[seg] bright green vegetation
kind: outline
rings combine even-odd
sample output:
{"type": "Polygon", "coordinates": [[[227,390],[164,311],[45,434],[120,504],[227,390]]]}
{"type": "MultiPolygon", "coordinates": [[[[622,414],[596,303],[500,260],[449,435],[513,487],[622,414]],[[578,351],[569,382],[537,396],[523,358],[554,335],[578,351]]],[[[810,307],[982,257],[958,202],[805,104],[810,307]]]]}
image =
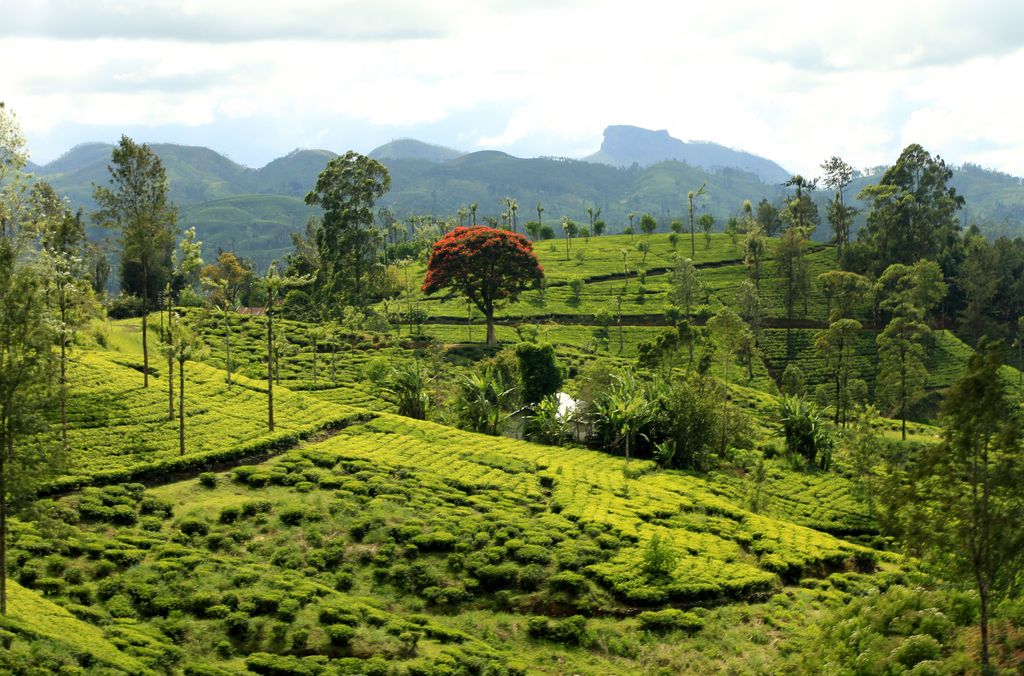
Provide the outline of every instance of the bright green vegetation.
{"type": "MultiPolygon", "coordinates": [[[[289,344],[308,348],[282,358],[276,398],[282,438],[264,433],[263,318],[233,317],[233,341],[238,379],[230,390],[216,367],[219,323],[197,312],[188,320],[204,330],[209,365],[187,362],[187,430],[197,458],[248,447],[273,454],[269,460],[199,475],[202,462],[179,466],[192,477],[153,488],[127,483],[90,488],[38,502],[13,529],[10,571],[17,581],[5,636],[15,656],[52,670],[66,664],[133,673],[188,668],[200,673],[423,673],[571,671],[579,673],[748,671],[814,673],[848,645],[844,627],[884,637],[886,648],[870,647],[876,665],[911,665],[924,658],[960,665],[974,614],[972,597],[930,599],[914,589],[914,562],[852,542],[876,541],[879,526],[868,516],[856,485],[842,474],[791,470],[781,458],[770,462],[760,488],[748,463],[703,475],[659,470],[654,462],[478,435],[432,423],[327,402],[358,397],[372,359],[409,357],[416,345],[351,339],[337,353],[337,388],[330,377],[330,351],[319,353],[319,386],[312,388],[308,324],[281,322],[289,344]],[[325,438],[301,443],[297,437],[335,426],[325,438]],[[935,607],[926,625],[921,610],[935,607]]],[[[159,359],[150,390],[139,388],[137,323],[119,322],[105,336],[110,349],[80,349],[72,362],[71,435],[72,448],[105,448],[105,454],[74,454],[98,483],[129,481],[135,472],[178,461],[159,359]],[[144,454],[126,452],[140,440],[149,445],[144,454]]],[[[759,438],[773,438],[775,397],[759,389],[735,385],[733,400],[751,415],[759,438]]],[[[633,357],[595,356],[569,346],[593,327],[566,327],[559,357],[578,371],[595,359],[629,363],[633,357]]],[[[447,357],[455,369],[471,353],[453,345],[447,357]]],[[[464,331],[464,326],[427,325],[427,330],[464,331]]]]}
{"type": "MultiPolygon", "coordinates": [[[[36,506],[37,524],[16,524],[12,555],[18,579],[97,627],[128,659],[139,659],[151,669],[182,665],[261,671],[263,664],[321,666],[347,673],[384,673],[399,666],[427,671],[487,664],[510,671],[541,665],[556,654],[576,671],[708,668],[736,661],[750,648],[768,671],[781,658],[732,633],[731,643],[705,656],[706,635],[729,625],[740,611],[755,626],[791,604],[820,612],[825,600],[798,588],[776,597],[783,584],[844,570],[873,569],[877,553],[810,529],[760,516],[707,491],[700,480],[593,452],[544,447],[505,439],[495,439],[385,414],[264,463],[147,490],[136,484],[91,489],[36,506]],[[656,610],[670,604],[716,605],[729,600],[755,601],[754,605],[630,618],[636,606],[656,610]],[[652,568],[652,541],[658,540],[668,563],[652,568]],[[533,615],[565,609],[544,624],[533,615]]],[[[795,613],[786,621],[793,629],[811,630],[795,613]]]]}
{"type": "MultiPolygon", "coordinates": [[[[197,673],[425,673],[571,671],[579,673],[751,671],[813,673],[825,658],[819,652],[836,620],[869,625],[876,605],[844,605],[882,591],[909,625],[886,633],[893,664],[908,660],[921,603],[895,555],[865,548],[823,532],[872,533],[873,525],[853,498],[850,482],[836,474],[807,475],[773,464],[766,483],[767,507],[756,513],[749,509],[750,482],[736,476],[660,472],[650,461],[630,461],[594,451],[549,447],[475,434],[387,414],[379,414],[265,461],[148,489],[137,483],[86,489],[34,505],[30,520],[13,524],[12,574],[33,592],[15,587],[12,619],[4,625],[16,655],[33,645],[35,664],[135,673],[187,667],[197,673]]],[[[958,612],[940,611],[925,633],[937,635],[928,655],[957,660],[955,646],[970,622],[970,598],[958,612]]],[[[119,358],[106,352],[83,352],[91,360],[119,358]]]]}
{"type": "Polygon", "coordinates": [[[69,370],[69,382],[75,394],[68,403],[70,463],[57,485],[67,488],[81,483],[122,481],[143,475],[150,477],[178,469],[187,470],[220,460],[253,455],[293,444],[297,439],[355,419],[361,412],[283,389],[275,402],[283,421],[272,434],[266,431],[266,385],[243,376],[235,378],[233,387],[226,386],[224,372],[194,361],[186,364],[186,456],[179,456],[176,433],[177,419],[169,420],[166,384],[166,361],[157,368],[150,388],[142,388],[140,378],[141,363],[133,353],[83,351],[76,354],[69,370]]]}
{"type": "MultiPolygon", "coordinates": [[[[0,618],[0,669],[16,673],[355,674],[691,673],[964,673],[979,663],[1019,672],[1024,639],[1018,576],[1024,554],[1009,530],[1023,515],[1019,374],[982,335],[1016,333],[1024,241],[987,243],[974,232],[958,233],[960,198],[945,189],[949,168],[914,144],[865,196],[873,205],[862,236],[847,242],[852,214],[830,209],[837,246],[813,245],[807,237],[817,221],[809,180],[793,176],[781,210],[766,202],[734,211],[729,234],[709,232],[733,188],[757,200],[748,174],[703,172],[672,162],[641,171],[548,160],[511,162],[516,181],[551,183],[577,169],[604,190],[574,196],[591,219],[572,223],[558,198],[545,205],[548,221],[570,234],[601,216],[600,195],[611,223],[637,193],[636,233],[535,242],[545,282],[498,312],[497,342],[466,302],[492,318],[490,301],[520,293],[511,260],[536,276],[537,264],[520,235],[452,230],[453,221],[377,210],[390,198],[407,208],[428,197],[421,187],[443,178],[442,202],[497,181],[511,159],[497,153],[399,160],[393,173],[362,155],[297,152],[257,172],[240,171],[222,158],[168,145],[168,173],[213,237],[243,237],[254,250],[285,255],[259,278],[226,252],[204,268],[191,231],[173,260],[163,254],[175,236],[173,209],[157,222],[111,206],[104,221],[136,234],[121,253],[125,286],[155,301],[161,287],[185,307],[114,322],[97,319],[87,279],[103,288],[97,255],[74,269],[82,225],[46,191],[32,193],[42,224],[17,222],[19,255],[6,257],[42,303],[8,291],[0,300],[3,364],[27,364],[24,402],[5,394],[2,423],[0,523],[10,524],[4,571],[12,578],[10,614],[0,618]],[[655,216],[681,208],[680,187],[701,226],[691,264],[689,234],[659,234],[655,216]],[[309,212],[295,207],[312,182],[297,181],[329,160],[309,199],[326,209],[289,247],[282,228],[294,231],[309,212]],[[457,288],[464,297],[421,294],[425,255],[439,236],[452,245],[430,262],[429,288],[457,288]],[[68,262],[38,253],[38,242],[63,240],[68,262]],[[743,244],[752,244],[761,275],[755,291],[743,244]],[[514,245],[512,259],[489,254],[498,239],[514,245]],[[179,372],[170,370],[164,341],[177,345],[179,372]],[[66,318],[68,294],[86,301],[66,318]],[[216,179],[204,183],[197,158],[216,179]],[[658,205],[672,185],[675,203],[658,205]],[[32,322],[30,341],[15,329],[32,322]]],[[[525,227],[537,195],[527,188],[503,200],[507,222],[525,227]]],[[[58,174],[81,182],[98,158],[94,148],[61,162],[58,174]]],[[[852,168],[832,157],[826,181],[837,190],[850,185],[852,168]]],[[[108,303],[112,317],[133,314],[130,299],[108,303]]],[[[169,190],[158,162],[153,194],[169,190]]],[[[481,205],[458,204],[459,223],[481,205]]],[[[11,214],[28,205],[10,192],[11,214]]]]}
{"type": "Polygon", "coordinates": [[[29,590],[14,582],[8,582],[10,616],[0,618],[0,642],[6,650],[0,652],[0,667],[13,671],[26,661],[36,660],[51,668],[66,665],[88,664],[97,668],[132,673],[144,672],[146,668],[141,661],[120,650],[115,640],[100,628],[76,616],[66,608],[43,597],[41,593],[29,590]]]}

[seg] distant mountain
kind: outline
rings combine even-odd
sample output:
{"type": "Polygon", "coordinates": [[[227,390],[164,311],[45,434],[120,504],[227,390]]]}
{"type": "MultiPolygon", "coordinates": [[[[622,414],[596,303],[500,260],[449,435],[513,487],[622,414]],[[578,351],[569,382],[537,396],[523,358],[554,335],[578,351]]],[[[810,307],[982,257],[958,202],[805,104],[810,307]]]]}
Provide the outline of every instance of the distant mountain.
{"type": "Polygon", "coordinates": [[[297,149],[285,156],[274,160],[256,171],[258,188],[257,192],[303,197],[314,187],[317,177],[330,160],[338,156],[335,152],[325,150],[297,149]]]}
{"type": "Polygon", "coordinates": [[[722,169],[737,169],[755,174],[763,181],[770,184],[780,184],[789,179],[791,174],[776,163],[762,157],[709,142],[685,142],[670,136],[667,130],[654,131],[627,125],[615,125],[605,128],[601,150],[583,160],[627,167],[635,163],[644,168],[668,160],[675,160],[711,171],[722,169]]]}
{"type": "Polygon", "coordinates": [[[379,161],[413,159],[439,163],[455,159],[463,155],[464,153],[447,147],[425,143],[414,139],[397,139],[376,148],[370,152],[368,156],[379,161]]]}
{"type": "MultiPolygon", "coordinates": [[[[623,162],[515,157],[499,151],[480,151],[467,154],[412,140],[394,141],[373,151],[389,169],[393,187],[379,202],[401,219],[416,213],[452,218],[462,206],[478,203],[478,221],[501,217],[505,196],[517,199],[520,224],[536,218],[536,204],[543,203],[543,222],[556,224],[563,215],[585,224],[587,207],[598,208],[612,233],[627,225],[629,212],[655,214],[663,231],[674,218],[685,220],[685,193],[707,183],[707,194],[698,200],[698,209],[714,215],[717,229],[740,210],[744,199],[781,202],[785,190],[779,184],[788,176],[777,164],[713,144],[683,143],[664,133],[611,126],[598,156],[625,158],[624,138],[644,140],[631,146],[633,162],[623,162]],[[665,148],[713,150],[747,161],[746,168],[717,163],[713,169],[700,165],[691,153],[688,160],[655,160],[665,148]],[[754,170],[754,159],[775,168],[775,179],[767,183],[754,170]]],[[[259,270],[291,249],[290,233],[300,230],[316,211],[302,200],[335,152],[314,149],[296,150],[257,169],[242,166],[207,148],[167,144],[151,144],[164,163],[168,175],[171,199],[179,206],[181,227],[195,226],[210,259],[220,247],[254,259],[259,270]]],[[[1024,186],[1019,178],[967,165],[954,171],[952,184],[968,200],[964,213],[966,223],[977,222],[988,236],[1024,236],[1024,186]]],[[[93,210],[93,186],[107,184],[111,145],[95,143],[76,146],[53,162],[32,169],[80,208],[93,210]]],[[[823,240],[828,234],[825,191],[813,193],[823,220],[815,235],[823,240]]],[[[850,202],[863,186],[877,181],[880,175],[858,177],[846,191],[850,202]]]]}
{"type": "Polygon", "coordinates": [[[102,162],[105,167],[110,160],[113,146],[107,143],[91,142],[76,145],[56,159],[45,165],[38,166],[36,172],[40,175],[66,174],[72,173],[97,162],[102,162]]]}

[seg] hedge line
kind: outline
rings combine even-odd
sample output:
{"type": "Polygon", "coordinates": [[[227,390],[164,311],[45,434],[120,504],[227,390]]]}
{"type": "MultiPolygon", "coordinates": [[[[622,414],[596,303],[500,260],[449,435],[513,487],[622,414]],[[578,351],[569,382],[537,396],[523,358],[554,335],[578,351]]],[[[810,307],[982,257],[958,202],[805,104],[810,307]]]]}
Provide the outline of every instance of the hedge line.
{"type": "Polygon", "coordinates": [[[354,424],[366,422],[375,418],[374,414],[360,412],[328,420],[317,426],[300,432],[278,432],[247,443],[227,448],[165,459],[118,469],[99,471],[89,475],[74,475],[61,477],[45,484],[38,490],[37,497],[46,497],[70,492],[90,486],[102,486],[137,481],[143,482],[165,479],[166,475],[179,473],[190,474],[213,470],[218,465],[263,454],[272,455],[293,447],[303,440],[325,431],[339,430],[354,424]]]}

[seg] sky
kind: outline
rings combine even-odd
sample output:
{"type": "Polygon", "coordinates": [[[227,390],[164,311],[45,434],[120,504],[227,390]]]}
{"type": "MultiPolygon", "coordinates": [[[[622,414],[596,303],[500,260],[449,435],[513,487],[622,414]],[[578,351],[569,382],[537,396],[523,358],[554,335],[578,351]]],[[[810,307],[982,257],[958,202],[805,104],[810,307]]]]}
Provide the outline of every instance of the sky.
{"type": "Polygon", "coordinates": [[[204,145],[255,168],[298,147],[366,152],[393,139],[410,137],[467,151],[494,149],[520,156],[582,157],[599,149],[605,126],[623,124],[666,130],[679,139],[712,141],[770,158],[792,172],[815,176],[823,159],[838,154],[859,169],[893,163],[904,146],[915,142],[952,163],[970,162],[1024,177],[1024,3],[1019,0],[818,2],[598,0],[288,0],[0,0],[0,98],[17,114],[33,161],[44,164],[81,141],[116,142],[122,133],[143,141],[204,145]]]}

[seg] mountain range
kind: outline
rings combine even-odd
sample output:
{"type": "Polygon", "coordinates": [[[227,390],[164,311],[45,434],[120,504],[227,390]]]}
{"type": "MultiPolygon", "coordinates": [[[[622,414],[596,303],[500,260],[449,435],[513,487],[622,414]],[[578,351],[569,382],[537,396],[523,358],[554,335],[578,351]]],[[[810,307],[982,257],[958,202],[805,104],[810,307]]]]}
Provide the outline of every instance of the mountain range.
{"type": "MultiPolygon", "coordinates": [[[[503,213],[502,199],[509,195],[518,201],[520,222],[535,219],[537,202],[542,203],[544,222],[557,223],[562,215],[585,222],[587,207],[600,208],[612,232],[625,226],[628,212],[652,212],[664,229],[671,219],[684,217],[686,193],[706,183],[708,193],[698,201],[699,209],[713,214],[720,224],[739,210],[744,199],[780,201],[789,172],[771,160],[713,143],[679,141],[666,132],[621,125],[607,127],[600,150],[580,160],[553,157],[521,158],[490,150],[468,153],[411,139],[399,139],[376,148],[369,155],[388,166],[393,186],[380,202],[400,218],[413,214],[453,215],[464,205],[478,203],[478,220],[503,213]]],[[[298,149],[257,169],[245,167],[208,148],[156,143],[151,145],[166,167],[171,199],[179,205],[181,226],[195,226],[208,251],[227,249],[252,258],[260,267],[291,249],[290,233],[299,231],[316,211],[302,202],[326,163],[338,154],[327,150],[298,149]]],[[[1021,179],[967,164],[956,169],[952,183],[967,200],[965,221],[978,222],[989,235],[1024,235],[1024,188],[1021,179]]],[[[49,164],[29,166],[36,175],[52,183],[76,207],[91,210],[93,186],[107,183],[111,144],[80,144],[49,164]]],[[[860,175],[848,189],[851,196],[878,177],[860,175]]],[[[828,196],[818,193],[822,208],[828,196]]]]}

